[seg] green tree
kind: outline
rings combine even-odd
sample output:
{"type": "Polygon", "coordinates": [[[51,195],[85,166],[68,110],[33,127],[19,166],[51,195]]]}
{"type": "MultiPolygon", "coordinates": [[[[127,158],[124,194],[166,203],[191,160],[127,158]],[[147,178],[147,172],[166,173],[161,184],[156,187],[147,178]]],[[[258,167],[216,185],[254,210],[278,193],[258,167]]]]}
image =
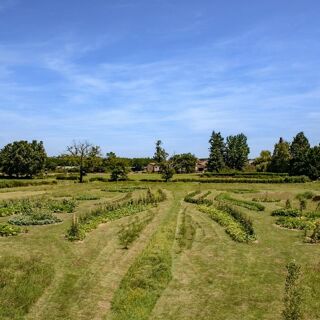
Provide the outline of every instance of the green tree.
{"type": "Polygon", "coordinates": [[[162,162],[161,166],[161,170],[162,178],[167,182],[173,177],[175,170],[174,170],[169,162],[162,162]]]}
{"type": "Polygon", "coordinates": [[[214,171],[218,172],[225,166],[224,157],[225,147],[224,140],[219,131],[217,134],[214,130],[209,141],[210,145],[209,150],[210,151],[208,163],[207,167],[208,171],[212,172],[214,171]]]}
{"type": "Polygon", "coordinates": [[[95,147],[87,141],[74,141],[71,145],[67,147],[67,150],[70,155],[74,158],[76,162],[79,167],[79,182],[82,183],[83,181],[83,177],[85,173],[86,162],[88,158],[93,156],[94,153],[95,155],[96,150],[101,150],[97,147],[95,147]]]}
{"type": "Polygon", "coordinates": [[[165,162],[168,156],[168,154],[162,146],[162,141],[160,140],[159,139],[156,143],[156,148],[155,153],[153,158],[158,164],[162,164],[160,163],[165,162]]]}
{"type": "Polygon", "coordinates": [[[275,144],[273,153],[270,167],[270,171],[276,172],[279,173],[285,173],[289,171],[290,155],[290,146],[288,142],[287,142],[282,138],[280,138],[278,143],[276,144],[275,144]]]}
{"type": "Polygon", "coordinates": [[[260,172],[266,172],[270,166],[272,158],[271,152],[267,150],[263,150],[260,152],[260,156],[255,159],[253,164],[255,165],[257,171],[260,172]]]}
{"type": "Polygon", "coordinates": [[[121,181],[128,180],[128,173],[129,171],[127,167],[127,161],[124,160],[119,158],[120,159],[116,159],[113,164],[111,170],[111,176],[110,180],[113,181],[121,181]]]}
{"type": "Polygon", "coordinates": [[[170,162],[175,172],[180,173],[191,173],[195,171],[195,167],[196,165],[197,159],[193,154],[189,153],[185,153],[183,154],[179,154],[175,155],[170,158],[170,162]]]}
{"type": "Polygon", "coordinates": [[[250,151],[249,147],[247,143],[247,137],[242,133],[237,135],[233,136],[232,135],[227,137],[226,141],[226,145],[225,162],[228,167],[232,169],[242,170],[248,161],[248,156],[250,151]]]}
{"type": "Polygon", "coordinates": [[[294,138],[291,144],[290,149],[291,158],[290,161],[290,174],[293,175],[307,175],[308,173],[307,163],[308,161],[308,154],[310,149],[310,145],[308,140],[305,136],[303,132],[299,132],[294,138]]]}
{"type": "Polygon", "coordinates": [[[293,261],[286,266],[287,270],[287,274],[285,286],[284,309],[282,313],[282,318],[285,320],[299,320],[303,318],[302,306],[303,298],[302,293],[302,289],[300,283],[301,271],[301,267],[293,261]]]}
{"type": "Polygon", "coordinates": [[[88,172],[102,172],[104,171],[103,166],[103,162],[101,148],[98,146],[92,146],[90,150],[89,151],[88,156],[85,162],[85,170],[88,172]]]}
{"type": "Polygon", "coordinates": [[[0,152],[0,163],[1,171],[5,174],[11,177],[15,176],[18,177],[26,177],[30,178],[43,170],[47,156],[42,141],[39,142],[34,140],[30,143],[27,141],[16,141],[12,143],[7,144],[0,152]]]}
{"type": "Polygon", "coordinates": [[[144,169],[151,161],[151,159],[149,158],[133,158],[131,161],[132,170],[135,171],[140,171],[144,170],[144,169]]]}
{"type": "Polygon", "coordinates": [[[315,147],[309,149],[307,159],[306,168],[307,166],[306,175],[309,177],[314,180],[319,179],[320,177],[320,145],[318,146],[313,146],[315,147]]]}

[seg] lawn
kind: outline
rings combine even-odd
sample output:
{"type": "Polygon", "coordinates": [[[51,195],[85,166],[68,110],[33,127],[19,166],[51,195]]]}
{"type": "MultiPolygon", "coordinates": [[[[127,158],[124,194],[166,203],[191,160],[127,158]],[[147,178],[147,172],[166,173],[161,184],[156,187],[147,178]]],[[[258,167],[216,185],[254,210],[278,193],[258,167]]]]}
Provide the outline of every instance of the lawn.
{"type": "MultiPolygon", "coordinates": [[[[0,202],[11,200],[15,206],[24,199],[30,199],[31,210],[48,210],[45,206],[35,209],[31,206],[41,202],[58,204],[64,200],[75,201],[74,212],[53,212],[62,222],[45,225],[20,226],[22,232],[15,236],[0,237],[0,320],[31,319],[53,320],[58,319],[161,319],[165,320],[206,319],[236,320],[243,319],[281,319],[286,271],[285,265],[294,258],[301,265],[303,274],[304,301],[305,319],[312,320],[320,319],[320,244],[306,244],[303,230],[288,230],[275,224],[277,217],[271,215],[271,211],[285,206],[286,201],[290,199],[292,207],[299,208],[299,201],[295,196],[308,190],[320,195],[320,183],[274,184],[256,184],[177,182],[158,182],[138,181],[142,179],[160,179],[158,174],[133,174],[129,176],[134,181],[113,183],[97,181],[80,184],[70,181],[59,181],[55,184],[33,185],[0,189],[0,202]],[[185,195],[198,190],[197,198],[209,191],[206,197],[214,202],[222,198],[232,202],[252,223],[255,234],[254,241],[236,242],[226,231],[226,227],[212,219],[205,211],[200,211],[197,204],[184,201],[185,195]],[[108,208],[111,213],[96,227],[87,229],[82,241],[68,241],[65,236],[73,221],[84,215],[88,215],[100,208],[108,208]],[[149,187],[152,195],[163,189],[167,199],[133,208],[131,204],[122,205],[123,201],[142,199],[147,196],[149,187]],[[134,226],[138,226],[127,248],[120,244],[120,234],[134,226]],[[254,210],[258,199],[265,210],[254,210]],[[110,208],[120,203],[115,215],[110,208]]],[[[316,203],[308,199],[306,211],[315,211],[316,203]]],[[[13,216],[2,216],[0,223],[6,223],[13,216]]]]}

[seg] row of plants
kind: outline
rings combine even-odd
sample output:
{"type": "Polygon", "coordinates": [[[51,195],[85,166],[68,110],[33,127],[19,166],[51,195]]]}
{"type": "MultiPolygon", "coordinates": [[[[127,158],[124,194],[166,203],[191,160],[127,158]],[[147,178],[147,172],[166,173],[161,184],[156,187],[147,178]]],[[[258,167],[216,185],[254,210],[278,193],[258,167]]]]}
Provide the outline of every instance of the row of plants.
{"type": "Polygon", "coordinates": [[[6,200],[0,201],[0,217],[13,215],[14,214],[30,214],[36,211],[43,210],[56,213],[61,212],[65,212],[69,213],[73,212],[76,206],[76,202],[74,200],[64,199],[60,200],[40,198],[36,199],[24,198],[26,199],[6,200]]]}
{"type": "MultiPolygon", "coordinates": [[[[184,178],[177,178],[170,181],[174,182],[189,182],[212,183],[261,183],[265,184],[282,183],[303,183],[311,181],[308,177],[304,176],[287,176],[289,177],[269,178],[260,179],[254,178],[228,178],[230,177],[222,178],[210,178],[206,179],[204,178],[200,179],[184,178]]],[[[149,181],[151,180],[144,179],[140,181],[149,181]]],[[[156,181],[160,181],[158,180],[153,180],[156,181]]]]}
{"type": "Polygon", "coordinates": [[[190,193],[185,196],[184,201],[190,203],[201,205],[201,204],[206,205],[212,205],[213,203],[213,201],[209,199],[205,198],[210,194],[211,194],[211,191],[209,191],[201,195],[201,191],[195,191],[190,193]],[[199,195],[201,196],[197,197],[195,196],[199,195]]]}
{"type": "MultiPolygon", "coordinates": [[[[136,213],[140,212],[157,205],[160,202],[166,200],[166,195],[163,190],[159,189],[156,193],[152,193],[150,188],[145,195],[141,196],[137,199],[128,199],[127,195],[123,198],[83,214],[78,217],[74,216],[72,223],[68,230],[67,229],[66,238],[71,241],[79,240],[83,240],[88,232],[96,228],[99,224],[118,219],[122,217],[132,215],[136,213]]],[[[128,193],[129,197],[132,196],[128,193]]]]}
{"type": "Polygon", "coordinates": [[[147,246],[137,258],[126,273],[113,297],[111,305],[111,318],[114,320],[145,320],[149,319],[153,309],[162,293],[170,282],[172,278],[172,249],[176,228],[177,213],[179,204],[177,200],[167,212],[166,217],[153,236],[147,246]]]}
{"type": "Polygon", "coordinates": [[[77,175],[68,175],[60,174],[56,176],[56,179],[59,180],[68,180],[75,181],[79,180],[79,176],[77,175]]]}
{"type": "Polygon", "coordinates": [[[243,200],[234,198],[229,195],[230,194],[225,193],[221,193],[215,197],[215,200],[222,202],[228,203],[242,207],[243,207],[250,210],[259,211],[264,211],[266,207],[259,203],[247,200],[243,200]]]}
{"type": "Polygon", "coordinates": [[[58,223],[63,221],[51,213],[49,212],[34,212],[30,214],[26,214],[18,215],[10,219],[9,219],[8,223],[12,225],[24,226],[31,225],[42,225],[53,224],[58,223]]]}
{"type": "Polygon", "coordinates": [[[273,179],[287,177],[289,176],[288,173],[284,173],[266,172],[206,172],[199,175],[201,177],[221,177],[242,178],[247,178],[264,179],[268,178],[269,179],[273,179]]]}
{"type": "Polygon", "coordinates": [[[301,211],[297,209],[289,208],[279,208],[281,209],[277,209],[273,211],[272,211],[271,215],[274,216],[292,217],[300,217],[301,215],[301,211]]]}
{"type": "MultiPolygon", "coordinates": [[[[254,234],[248,233],[243,225],[230,214],[229,211],[226,211],[220,207],[220,209],[213,206],[208,207],[208,206],[201,205],[197,208],[202,212],[208,214],[209,217],[225,228],[226,233],[235,241],[240,242],[248,242],[254,240],[255,238],[254,234]]],[[[243,219],[247,219],[244,216],[243,219]]]]}
{"type": "Polygon", "coordinates": [[[281,200],[281,199],[273,197],[268,194],[268,192],[266,192],[262,195],[260,195],[257,197],[252,198],[252,201],[257,202],[262,202],[269,203],[280,202],[281,200]]]}
{"type": "Polygon", "coordinates": [[[0,179],[0,189],[3,188],[9,188],[20,187],[31,186],[48,185],[57,184],[57,181],[53,180],[34,180],[30,179],[26,180],[16,180],[4,179],[0,179]]]}
{"type": "Polygon", "coordinates": [[[0,236],[3,237],[9,236],[13,236],[17,235],[22,232],[22,229],[16,226],[11,225],[6,223],[0,223],[0,236]]]}
{"type": "Polygon", "coordinates": [[[83,195],[79,195],[74,198],[76,200],[80,201],[84,201],[99,200],[100,198],[99,196],[95,195],[85,194],[81,194],[83,195]]]}
{"type": "Polygon", "coordinates": [[[155,213],[151,212],[147,217],[143,219],[139,219],[138,217],[135,217],[134,221],[133,221],[126,225],[122,225],[118,233],[118,237],[120,245],[125,249],[128,249],[131,244],[138,238],[139,238],[140,234],[147,225],[151,222],[155,215],[155,213]]]}
{"type": "Polygon", "coordinates": [[[125,186],[127,187],[111,188],[102,189],[102,191],[108,192],[112,192],[123,193],[132,192],[136,190],[146,190],[147,188],[148,187],[138,186],[125,186]]]}
{"type": "Polygon", "coordinates": [[[181,214],[181,219],[178,232],[176,237],[179,248],[179,252],[180,252],[185,249],[191,249],[195,236],[196,232],[196,229],[193,222],[191,216],[186,214],[186,208],[181,214]]]}

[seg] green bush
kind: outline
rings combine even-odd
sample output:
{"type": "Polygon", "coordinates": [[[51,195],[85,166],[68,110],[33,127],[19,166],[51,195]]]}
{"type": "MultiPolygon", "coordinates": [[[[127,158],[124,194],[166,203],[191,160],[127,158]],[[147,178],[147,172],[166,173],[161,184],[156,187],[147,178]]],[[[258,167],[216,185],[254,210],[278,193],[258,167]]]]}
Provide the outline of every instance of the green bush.
{"type": "Polygon", "coordinates": [[[80,195],[76,197],[75,196],[75,200],[83,201],[98,200],[100,199],[100,197],[95,195],[83,194],[84,195],[80,195]]]}
{"type": "Polygon", "coordinates": [[[58,180],[68,180],[75,181],[79,180],[79,176],[77,175],[68,175],[60,174],[62,175],[57,175],[56,178],[58,180]]]}
{"type": "MultiPolygon", "coordinates": [[[[13,226],[9,224],[4,223],[0,223],[0,236],[13,236],[17,235],[22,232],[21,228],[17,227],[18,226],[13,226]]],[[[1,285],[0,287],[1,289],[1,285]]]]}
{"type": "Polygon", "coordinates": [[[308,199],[308,200],[313,198],[315,195],[314,193],[310,191],[305,191],[307,192],[300,193],[296,195],[296,197],[299,201],[300,200],[308,199]]]}
{"type": "Polygon", "coordinates": [[[0,189],[3,188],[10,188],[19,187],[30,186],[49,185],[56,184],[58,183],[54,180],[34,180],[30,179],[26,180],[15,180],[5,179],[1,179],[0,182],[0,189]]]}

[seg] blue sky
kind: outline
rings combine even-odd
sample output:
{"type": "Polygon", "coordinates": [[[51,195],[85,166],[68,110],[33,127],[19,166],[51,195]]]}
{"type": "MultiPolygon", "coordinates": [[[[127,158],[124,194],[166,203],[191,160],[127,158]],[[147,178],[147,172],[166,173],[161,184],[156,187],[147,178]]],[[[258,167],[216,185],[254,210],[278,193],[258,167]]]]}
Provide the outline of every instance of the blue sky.
{"type": "Polygon", "coordinates": [[[192,152],[203,158],[208,155],[208,140],[212,130],[221,131],[224,136],[241,132],[247,134],[252,157],[257,155],[261,149],[271,149],[280,136],[290,139],[299,131],[304,131],[312,144],[320,143],[320,2],[316,0],[270,0],[266,1],[232,0],[90,0],[0,0],[0,112],[1,116],[0,147],[13,140],[28,139],[43,140],[50,156],[64,151],[73,139],[87,140],[101,146],[104,152],[113,151],[122,156],[153,156],[155,140],[161,139],[169,153],[192,152]]]}

